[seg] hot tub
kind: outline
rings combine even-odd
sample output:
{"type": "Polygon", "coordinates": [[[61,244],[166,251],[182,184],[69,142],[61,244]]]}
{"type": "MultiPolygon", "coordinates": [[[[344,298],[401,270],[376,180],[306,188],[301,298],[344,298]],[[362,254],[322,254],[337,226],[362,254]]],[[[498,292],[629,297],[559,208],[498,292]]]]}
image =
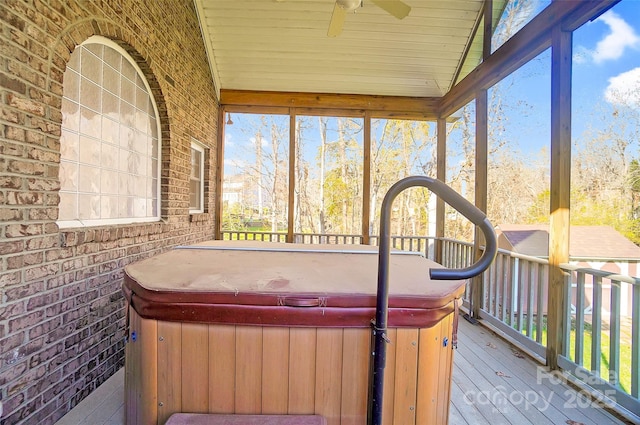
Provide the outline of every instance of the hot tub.
{"type": "MultiPolygon", "coordinates": [[[[128,303],[128,341],[126,345],[125,403],[127,424],[163,424],[172,413],[315,414],[324,416],[329,424],[364,424],[366,420],[371,339],[371,322],[375,315],[378,252],[375,247],[354,245],[308,245],[229,241],[213,241],[173,250],[128,266],[123,289],[128,303]]],[[[390,257],[388,339],[383,404],[384,423],[404,425],[419,424],[447,424],[453,349],[457,324],[457,308],[466,281],[430,281],[428,270],[440,266],[419,255],[394,251],[390,257]]]]}

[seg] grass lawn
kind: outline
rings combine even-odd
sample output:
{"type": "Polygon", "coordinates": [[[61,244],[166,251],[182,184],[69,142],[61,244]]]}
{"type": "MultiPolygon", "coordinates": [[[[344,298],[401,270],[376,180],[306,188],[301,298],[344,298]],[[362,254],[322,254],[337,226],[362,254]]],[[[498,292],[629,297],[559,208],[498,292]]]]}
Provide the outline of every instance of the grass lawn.
{"type": "MultiPolygon", "coordinates": [[[[575,362],[589,370],[592,370],[592,336],[593,330],[591,324],[587,323],[584,324],[583,343],[583,357],[582,362],[576,361],[575,356],[575,344],[576,336],[575,321],[572,320],[569,357],[575,362]]],[[[618,342],[620,353],[620,360],[619,371],[612,376],[617,380],[617,386],[627,393],[631,392],[631,344],[622,343],[618,342]]],[[[604,380],[608,381],[610,372],[609,368],[610,348],[611,345],[610,336],[605,330],[601,334],[600,376],[604,380]]]]}
{"type": "MultiPolygon", "coordinates": [[[[576,326],[575,319],[572,319],[569,345],[569,358],[576,363],[588,370],[592,370],[592,339],[593,329],[591,324],[585,322],[584,326],[583,341],[583,352],[582,359],[575,359],[576,335],[576,326]]],[[[618,387],[625,392],[630,393],[631,387],[631,344],[618,342],[620,353],[620,363],[616,378],[618,387]]],[[[605,329],[601,334],[600,376],[604,381],[609,381],[610,348],[611,343],[609,334],[605,329]]],[[[543,345],[547,340],[546,316],[543,321],[542,338],[543,345]]],[[[534,320],[533,333],[529,337],[535,340],[537,331],[534,320]]],[[[526,335],[526,329],[521,332],[526,335]]]]}

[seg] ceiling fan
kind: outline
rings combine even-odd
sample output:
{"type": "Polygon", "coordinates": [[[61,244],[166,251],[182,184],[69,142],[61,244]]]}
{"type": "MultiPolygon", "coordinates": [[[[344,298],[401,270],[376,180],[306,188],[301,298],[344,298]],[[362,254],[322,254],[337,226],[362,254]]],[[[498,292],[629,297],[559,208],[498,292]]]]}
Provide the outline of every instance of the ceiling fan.
{"type": "MultiPolygon", "coordinates": [[[[342,31],[344,22],[348,13],[354,11],[362,5],[362,0],[336,0],[327,35],[330,37],[337,37],[342,31]]],[[[374,4],[384,10],[388,13],[399,19],[403,19],[409,14],[411,7],[400,0],[369,0],[374,4]]]]}

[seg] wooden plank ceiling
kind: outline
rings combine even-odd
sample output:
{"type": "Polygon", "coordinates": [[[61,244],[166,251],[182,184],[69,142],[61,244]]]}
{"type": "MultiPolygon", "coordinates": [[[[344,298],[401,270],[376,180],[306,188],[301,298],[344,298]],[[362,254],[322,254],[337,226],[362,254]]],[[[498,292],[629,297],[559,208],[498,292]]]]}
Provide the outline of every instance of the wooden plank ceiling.
{"type": "Polygon", "coordinates": [[[374,95],[424,97],[440,97],[447,93],[462,73],[468,72],[480,62],[482,38],[473,36],[481,18],[483,0],[405,0],[412,12],[405,19],[398,20],[371,2],[365,0],[355,13],[348,13],[342,33],[336,38],[327,37],[327,32],[334,6],[334,0],[194,0],[197,9],[211,67],[217,89],[374,95]]]}

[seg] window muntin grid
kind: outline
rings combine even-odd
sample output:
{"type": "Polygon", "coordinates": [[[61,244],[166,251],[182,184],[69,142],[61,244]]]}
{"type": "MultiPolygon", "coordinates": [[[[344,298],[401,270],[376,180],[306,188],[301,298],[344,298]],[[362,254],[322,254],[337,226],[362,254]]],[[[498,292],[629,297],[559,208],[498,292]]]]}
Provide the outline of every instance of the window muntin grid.
{"type": "Polygon", "coordinates": [[[159,220],[159,175],[160,155],[159,122],[157,108],[146,79],[131,57],[119,46],[104,37],[92,37],[73,51],[64,75],[63,86],[60,178],[61,186],[58,224],[62,227],[152,221],[159,220]]]}
{"type": "Polygon", "coordinates": [[[205,152],[204,147],[195,141],[192,141],[191,146],[190,179],[190,213],[200,213],[204,212],[204,158],[205,152]]]}

